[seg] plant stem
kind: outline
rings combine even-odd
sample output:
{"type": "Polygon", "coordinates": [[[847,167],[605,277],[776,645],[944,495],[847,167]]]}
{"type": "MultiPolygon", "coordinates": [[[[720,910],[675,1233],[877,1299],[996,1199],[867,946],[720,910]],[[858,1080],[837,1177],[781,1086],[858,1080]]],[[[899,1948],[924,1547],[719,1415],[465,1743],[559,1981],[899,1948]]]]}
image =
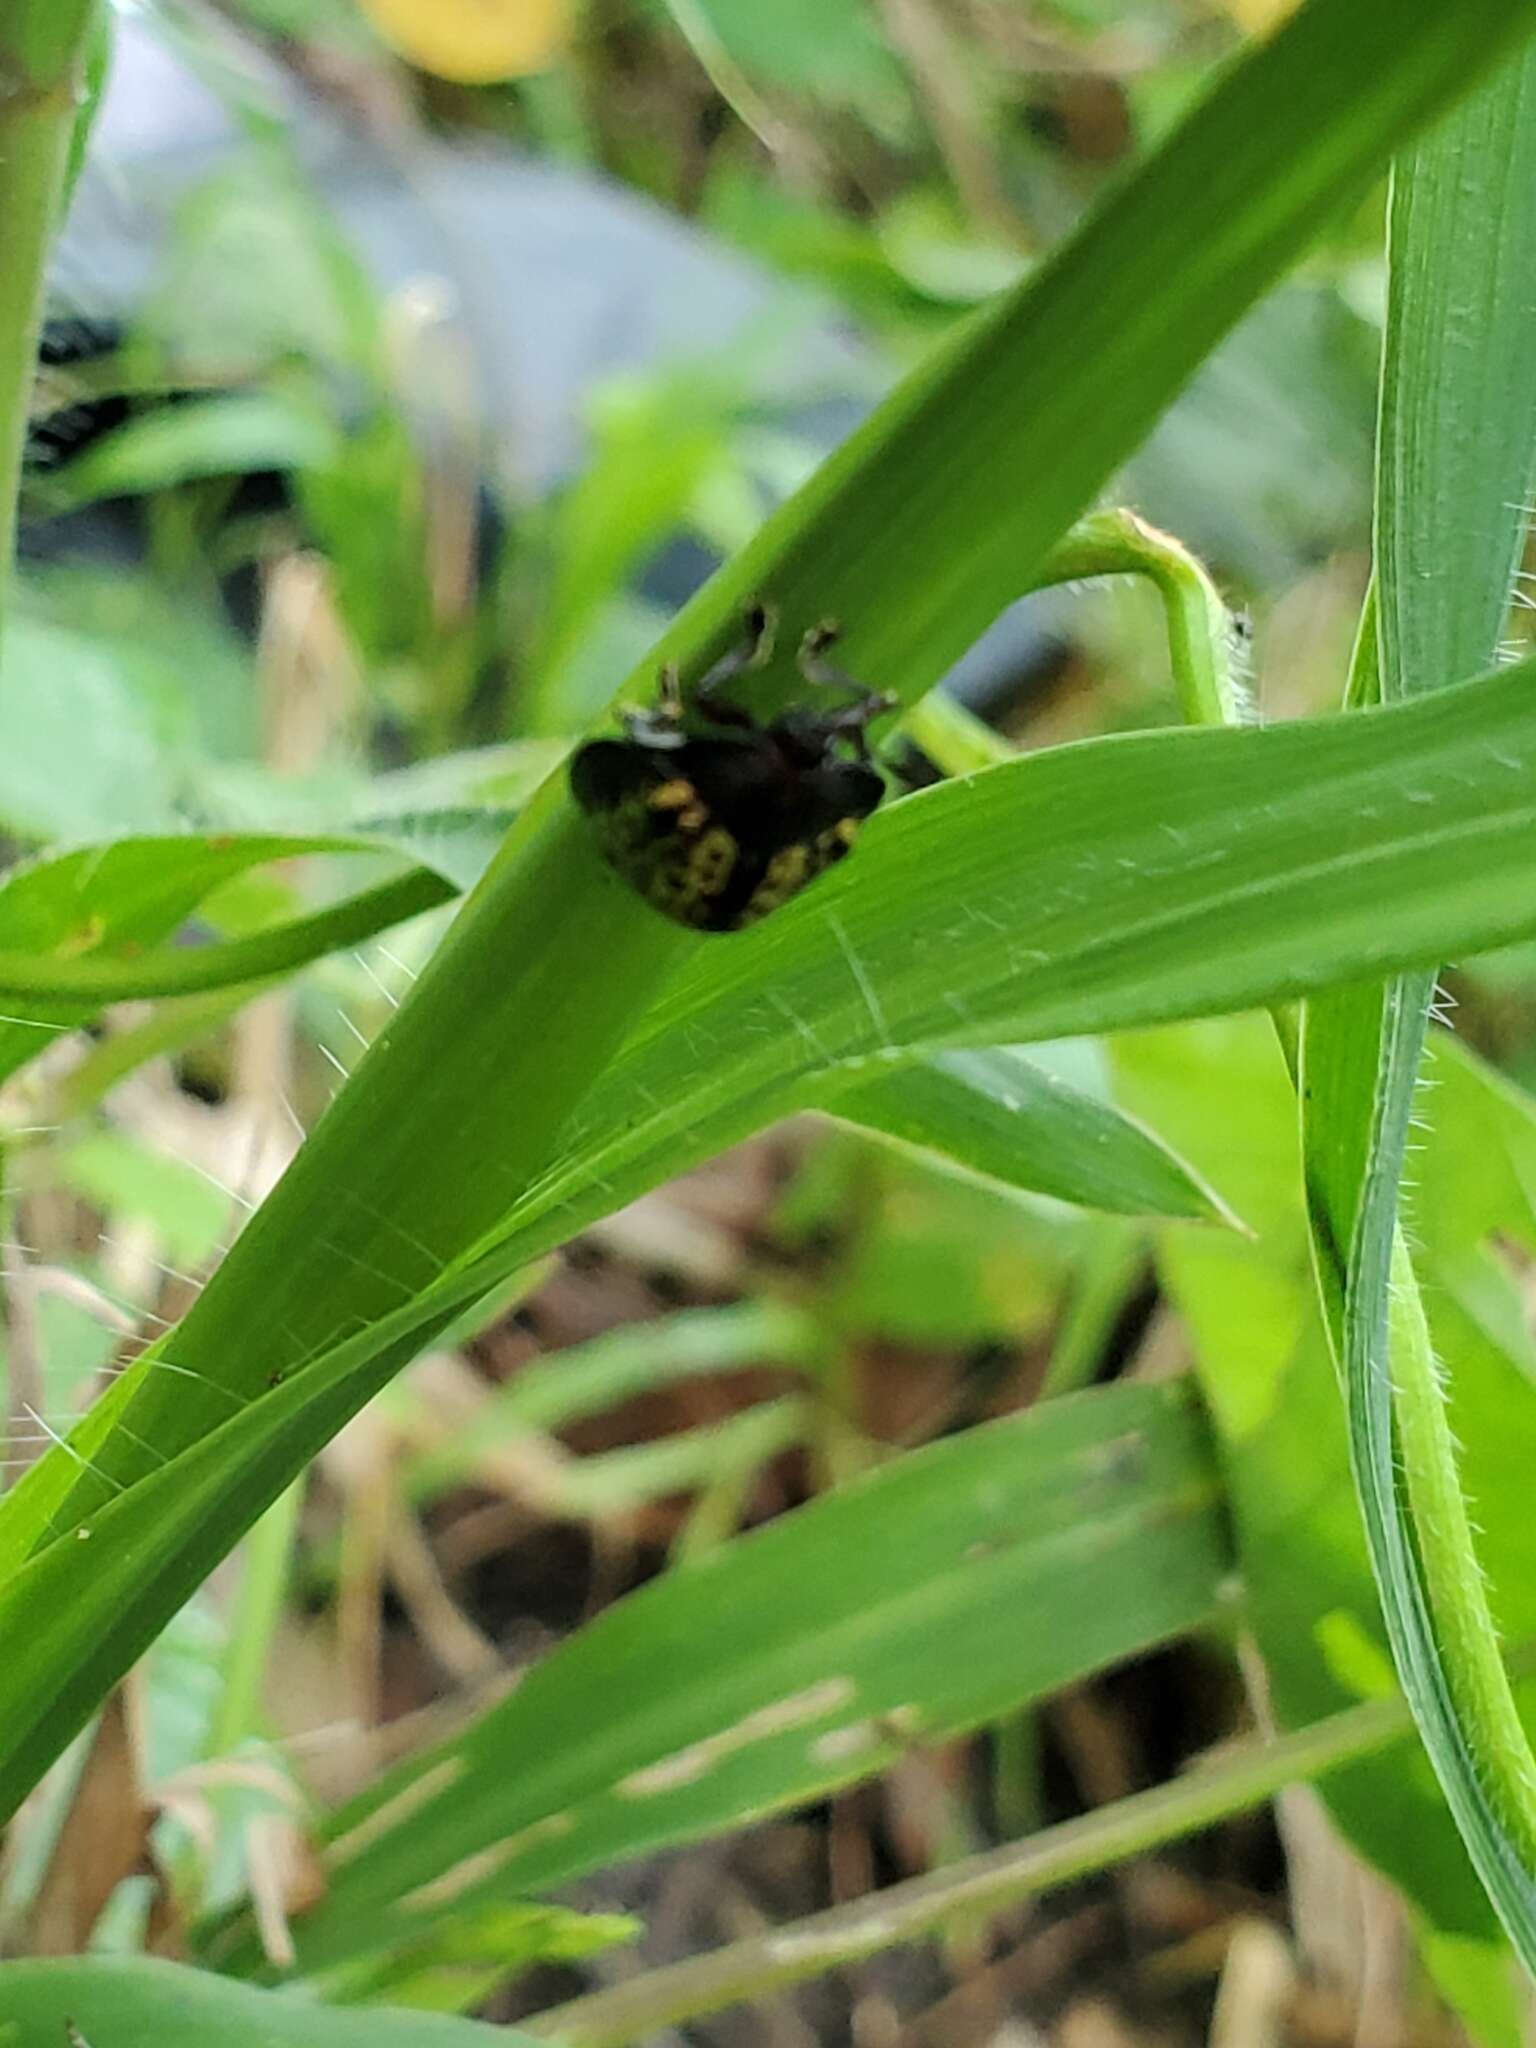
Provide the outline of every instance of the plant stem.
{"type": "Polygon", "coordinates": [[[1422,1298],[1401,1225],[1393,1236],[1389,1318],[1393,1403],[1410,1509],[1436,1631],[1442,1636],[1447,1682],[1488,1796],[1528,1868],[1536,1868],[1536,1764],[1500,1654],[1498,1632],[1479,1563],[1453,1437],[1422,1298]]]}
{"type": "Polygon", "coordinates": [[[1128,510],[1116,509],[1091,514],[1076,524],[1047,557],[1034,577],[1034,587],[1118,574],[1143,574],[1153,583],[1163,603],[1169,639],[1172,677],[1181,715],[1191,725],[1219,725],[1242,722],[1244,707],[1233,659],[1236,639],[1232,617],[1204,565],[1182,544],[1128,510]]]}
{"type": "MultiPolygon", "coordinates": [[[[1422,970],[1309,1005],[1303,1148],[1318,1272],[1333,1346],[1342,1371],[1355,1481],[1395,1665],[1468,1854],[1526,1970],[1536,1974],[1536,1760],[1498,1656],[1496,1623],[1477,1552],[1424,1302],[1404,1232],[1405,1162],[1436,979],[1422,970]]],[[[1512,585],[1525,541],[1536,416],[1524,283],[1535,255],[1536,45],[1530,46],[1398,161],[1393,171],[1373,537],[1375,570],[1349,679],[1351,706],[1402,702],[1486,664],[1504,631],[1512,585]]]]}
{"type": "Polygon", "coordinates": [[[87,36],[94,14],[94,0],[14,0],[0,29],[0,626],[4,621],[16,532],[16,507],[41,313],[44,263],[62,192],[76,120],[87,36]]]}
{"type": "MultiPolygon", "coordinates": [[[[1094,512],[1076,523],[1035,569],[1021,594],[1113,575],[1142,575],[1152,582],[1163,605],[1175,696],[1184,722],[1197,726],[1241,723],[1246,709],[1235,661],[1237,638],[1233,618],[1204,565],[1184,545],[1125,508],[1094,512]]],[[[902,728],[947,775],[962,775],[1014,757],[1012,743],[942,691],[931,691],[906,713],[902,728]]]]}
{"type": "Polygon", "coordinates": [[[524,2031],[567,2048],[614,2048],[655,2039],[660,2029],[743,2001],[777,1995],[791,1984],[940,1930],[958,1915],[986,1914],[1174,1840],[1267,1799],[1287,1784],[1316,1777],[1406,1738],[1412,1726],[1406,1703],[1398,1696],[1350,1708],[1299,1732],[1247,1746],[1172,1782],[937,1871],[688,1961],[646,1973],[630,1982],[568,2003],[522,2023],[524,2031]]]}

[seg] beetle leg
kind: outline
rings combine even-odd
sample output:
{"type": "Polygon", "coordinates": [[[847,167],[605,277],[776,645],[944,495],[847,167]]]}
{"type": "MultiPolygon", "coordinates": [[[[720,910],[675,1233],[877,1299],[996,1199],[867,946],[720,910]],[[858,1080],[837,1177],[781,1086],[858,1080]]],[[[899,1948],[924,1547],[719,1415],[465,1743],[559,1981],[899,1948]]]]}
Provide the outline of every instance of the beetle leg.
{"type": "Polygon", "coordinates": [[[866,729],[872,719],[895,704],[891,695],[868,687],[825,658],[825,650],[841,637],[841,627],[834,620],[825,620],[808,630],[801,642],[797,661],[801,675],[815,686],[843,689],[852,693],[853,701],[824,720],[826,729],[853,742],[861,758],[869,759],[866,729]]]}
{"type": "Polygon", "coordinates": [[[686,742],[680,683],[676,664],[669,662],[659,670],[659,689],[657,703],[647,706],[626,706],[621,708],[619,715],[628,739],[644,747],[665,750],[675,750],[686,742]]]}
{"type": "Polygon", "coordinates": [[[762,600],[753,600],[744,614],[744,635],[742,640],[711,667],[692,690],[692,704],[713,723],[735,726],[752,725],[750,713],[717,698],[721,687],[743,673],[765,666],[771,658],[777,631],[777,613],[762,600]]]}

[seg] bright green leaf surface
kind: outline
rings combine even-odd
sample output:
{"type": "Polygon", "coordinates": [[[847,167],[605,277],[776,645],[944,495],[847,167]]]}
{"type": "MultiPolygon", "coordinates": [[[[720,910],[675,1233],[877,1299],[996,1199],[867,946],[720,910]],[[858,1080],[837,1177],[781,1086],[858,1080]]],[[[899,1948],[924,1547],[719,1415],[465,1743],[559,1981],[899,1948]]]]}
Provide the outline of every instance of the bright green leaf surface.
{"type": "Polygon", "coordinates": [[[442,1917],[395,1951],[376,1952],[353,1967],[328,1974],[323,1993],[331,2003],[403,2006],[439,2012],[461,2012],[484,2005],[500,1987],[542,1962],[573,1963],[620,1942],[634,1940],[643,1930],[640,1922],[624,1915],[578,1913],[563,1907],[516,1902],[442,1917]]]}
{"type": "Polygon", "coordinates": [[[1000,1047],[981,1051],[941,1053],[883,1075],[842,1085],[836,1071],[827,1077],[820,1099],[838,1116],[943,1155],[972,1172],[1004,1184],[1113,1213],[1211,1218],[1225,1216],[1220,1201],[1155,1136],[1113,1107],[1058,1079],[1013,1049],[1000,1047]]]}

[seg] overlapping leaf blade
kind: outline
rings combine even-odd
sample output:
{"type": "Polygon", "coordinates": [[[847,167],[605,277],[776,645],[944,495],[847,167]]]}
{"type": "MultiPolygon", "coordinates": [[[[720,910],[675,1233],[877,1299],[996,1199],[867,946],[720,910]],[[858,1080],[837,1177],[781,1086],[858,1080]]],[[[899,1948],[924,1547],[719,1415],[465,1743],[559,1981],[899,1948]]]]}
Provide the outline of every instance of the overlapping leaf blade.
{"type": "Polygon", "coordinates": [[[532,2048],[529,2035],[436,2014],[381,2011],[342,2011],[147,1958],[90,1958],[13,1962],[0,1966],[0,2048],[33,2048],[33,2044],[154,2042],[157,2048],[204,2048],[216,2040],[222,2048],[519,2048],[532,2048]]]}
{"type": "Polygon", "coordinates": [[[1069,1397],[906,1456],[612,1607],[533,1670],[514,1693],[445,1748],[411,1762],[338,1817],[328,1895],[298,1926],[303,1967],[319,1968],[371,1946],[397,1941],[431,1912],[539,1889],[610,1861],[822,1794],[891,1760],[907,1742],[947,1736],[1212,1615],[1226,1562],[1217,1483],[1198,1416],[1181,1389],[1126,1386],[1069,1397]]]}
{"type": "MultiPolygon", "coordinates": [[[[1536,1801],[1531,1762],[1498,1663],[1491,1621],[1455,1493],[1455,1475],[1398,1210],[1398,1193],[1433,981],[1432,971],[1310,1007],[1304,1042],[1307,1180],[1318,1271],[1335,1348],[1344,1365],[1356,1479],[1398,1671],[1471,1857],[1527,1967],[1536,1969],[1536,1801]],[[1392,1388],[1397,1377],[1435,1444],[1426,1461],[1420,1434],[1405,1484],[1392,1388]],[[1408,1488],[1428,1499],[1432,1485],[1446,1490],[1416,1534],[1408,1488]]],[[[1375,648],[1379,693],[1388,702],[1434,688],[1488,660],[1504,619],[1536,444],[1536,383],[1528,344],[1536,249],[1536,59],[1526,54],[1403,161],[1396,172],[1391,237],[1392,277],[1378,465],[1375,648]]]]}
{"type": "Polygon", "coordinates": [[[834,1068],[807,1083],[807,1095],[842,1118],[951,1160],[959,1166],[1004,1185],[1113,1213],[1229,1220],[1220,1200],[1158,1138],[1100,1097],[1088,1093],[1010,1047],[941,1053],[896,1066],[885,1075],[834,1068]]]}

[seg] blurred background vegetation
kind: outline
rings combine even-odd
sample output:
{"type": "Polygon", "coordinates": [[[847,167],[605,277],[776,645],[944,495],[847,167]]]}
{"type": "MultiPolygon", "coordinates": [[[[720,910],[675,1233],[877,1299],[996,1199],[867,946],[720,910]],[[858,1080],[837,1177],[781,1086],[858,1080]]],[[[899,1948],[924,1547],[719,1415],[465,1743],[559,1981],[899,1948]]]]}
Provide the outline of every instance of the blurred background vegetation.
{"type": "MultiPolygon", "coordinates": [[[[516,802],[694,590],[914,360],[1035,262],[1275,6],[1241,0],[539,0],[500,42],[470,0],[188,0],[123,14],[95,139],[54,264],[0,743],[0,830],[10,851],[134,831],[383,828],[516,802]]],[[[1002,1189],[849,1127],[809,1119],[770,1133],[587,1233],[479,1326],[418,1364],[320,1459],[267,1598],[237,1608],[277,1769],[334,1800],[626,1590],[906,1447],[1080,1384],[1176,1372],[1190,1351],[1179,1300],[1219,1317],[1223,1263],[1280,1288],[1252,1252],[1002,1189]]],[[[0,1106],[14,1143],[4,1211],[7,1342],[41,1393],[12,1423],[10,1470],[24,1466],[143,1334],[170,1323],[432,945],[444,911],[308,970],[284,997],[197,996],[115,1013],[109,1029],[18,1074],[0,1106]]],[[[921,1953],[898,1951],[675,2038],[741,2047],[1396,2041],[1448,2037],[1413,1965],[1403,1911],[1303,1798],[1169,1855],[921,1953]]],[[[1364,586],[1384,260],[1378,192],[1240,326],[1165,420],[1114,495],[1198,551],[1244,615],[1256,713],[1277,719],[1337,704],[1364,586]]],[[[689,1954],[1158,1781],[1248,1714],[1228,1660],[1186,1643],[789,1818],[582,1883],[570,1904],[644,1919],[647,1962],[689,1954]]],[[[1029,598],[1002,619],[950,681],[956,693],[1026,747],[1174,719],[1156,597],[1128,580],[1029,598]]],[[[1251,1221],[1292,1215],[1289,1100],[1264,1034],[1240,1021],[1044,1052],[1066,1079],[1139,1109],[1251,1221]]],[[[204,1754],[231,1605],[215,1585],[152,1659],[152,1783],[216,1817],[231,1860],[246,1840],[186,1764],[204,1754]]],[[[1536,1080],[1536,956],[1519,951],[1453,976],[1461,1035],[1519,1078],[1536,1080]]],[[[512,2019],[604,1980],[572,1921],[532,1944],[539,1961],[487,2008],[512,2019]]],[[[309,898],[302,864],[231,882],[201,914],[232,937],[309,898]]],[[[133,1880],[117,1888],[97,1945],[137,1941],[133,1880]]],[[[12,1868],[10,1929],[60,1909],[12,1868]]]]}

